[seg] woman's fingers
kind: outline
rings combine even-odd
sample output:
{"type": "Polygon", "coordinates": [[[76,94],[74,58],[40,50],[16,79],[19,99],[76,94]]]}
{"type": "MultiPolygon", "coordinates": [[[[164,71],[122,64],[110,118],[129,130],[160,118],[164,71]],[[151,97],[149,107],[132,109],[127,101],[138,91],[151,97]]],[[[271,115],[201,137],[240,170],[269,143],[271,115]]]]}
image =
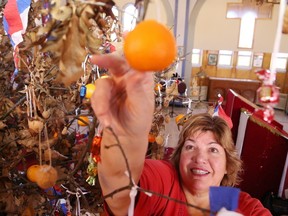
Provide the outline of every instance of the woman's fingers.
{"type": "Polygon", "coordinates": [[[135,101],[140,101],[153,100],[154,96],[153,91],[154,82],[152,73],[145,73],[134,71],[130,71],[126,78],[126,88],[127,94],[130,100],[135,101]]]}
{"type": "Polygon", "coordinates": [[[93,94],[91,100],[91,105],[93,109],[95,114],[100,122],[104,127],[111,126],[112,117],[111,116],[110,103],[112,95],[111,94],[114,85],[114,81],[110,78],[105,78],[103,79],[97,79],[95,83],[97,91],[96,89],[93,94]]]}
{"type": "MultiPolygon", "coordinates": [[[[103,55],[93,55],[90,59],[91,63],[97,64],[99,67],[108,69],[111,77],[104,79],[96,79],[96,89],[91,99],[91,104],[96,116],[104,127],[111,126],[116,124],[121,125],[132,124],[136,119],[143,121],[150,122],[150,118],[146,116],[153,116],[154,104],[154,100],[153,85],[154,87],[153,73],[141,72],[131,69],[125,59],[118,55],[107,54],[103,55]],[[125,121],[129,119],[133,121],[125,121]]],[[[144,125],[141,125],[141,131],[143,132],[144,125]]],[[[133,128],[137,131],[137,128],[133,128]]]]}
{"type": "Polygon", "coordinates": [[[113,54],[97,55],[92,55],[90,58],[90,62],[97,65],[102,68],[106,68],[110,70],[108,71],[115,76],[118,77],[124,75],[129,69],[130,68],[128,64],[125,59],[117,54],[111,53],[113,54]]]}

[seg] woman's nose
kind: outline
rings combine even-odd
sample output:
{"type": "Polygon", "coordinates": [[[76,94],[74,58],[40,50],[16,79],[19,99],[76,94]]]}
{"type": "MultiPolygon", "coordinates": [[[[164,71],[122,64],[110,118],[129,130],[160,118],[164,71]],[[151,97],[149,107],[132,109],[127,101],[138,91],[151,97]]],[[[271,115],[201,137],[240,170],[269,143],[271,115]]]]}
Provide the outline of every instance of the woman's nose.
{"type": "Polygon", "coordinates": [[[194,151],[194,153],[192,157],[193,160],[197,163],[202,163],[207,161],[207,156],[206,152],[200,149],[196,149],[198,150],[194,151]]]}

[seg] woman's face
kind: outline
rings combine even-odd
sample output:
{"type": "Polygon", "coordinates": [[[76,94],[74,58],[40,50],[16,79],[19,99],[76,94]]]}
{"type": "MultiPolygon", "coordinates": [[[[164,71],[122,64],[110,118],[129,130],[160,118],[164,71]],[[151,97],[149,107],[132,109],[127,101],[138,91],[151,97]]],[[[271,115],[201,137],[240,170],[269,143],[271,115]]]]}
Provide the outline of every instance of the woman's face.
{"type": "Polygon", "coordinates": [[[224,176],[227,172],[226,167],[226,155],[224,149],[216,140],[213,133],[209,131],[205,132],[199,131],[187,138],[183,146],[180,157],[180,162],[179,166],[182,182],[185,189],[190,191],[192,194],[197,193],[205,193],[209,192],[209,186],[219,186],[224,176]]]}

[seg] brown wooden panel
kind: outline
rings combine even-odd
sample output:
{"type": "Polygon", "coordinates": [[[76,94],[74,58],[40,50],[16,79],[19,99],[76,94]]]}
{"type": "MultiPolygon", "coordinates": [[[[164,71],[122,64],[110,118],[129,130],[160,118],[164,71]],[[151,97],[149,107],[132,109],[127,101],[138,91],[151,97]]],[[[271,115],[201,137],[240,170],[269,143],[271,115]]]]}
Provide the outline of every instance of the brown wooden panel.
{"type": "Polygon", "coordinates": [[[224,98],[224,102],[227,93],[229,89],[233,90],[244,97],[252,102],[256,102],[257,90],[261,84],[261,82],[257,80],[243,79],[222,78],[214,77],[209,77],[208,96],[208,100],[209,102],[213,102],[218,100],[218,96],[219,92],[224,98]]]}

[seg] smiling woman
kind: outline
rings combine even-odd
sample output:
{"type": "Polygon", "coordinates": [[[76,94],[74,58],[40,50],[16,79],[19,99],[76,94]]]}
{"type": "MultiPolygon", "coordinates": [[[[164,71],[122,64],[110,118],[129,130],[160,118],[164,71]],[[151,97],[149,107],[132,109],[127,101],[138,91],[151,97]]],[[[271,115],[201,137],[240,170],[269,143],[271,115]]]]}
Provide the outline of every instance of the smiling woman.
{"type": "MultiPolygon", "coordinates": [[[[191,148],[190,146],[191,144],[194,150],[197,146],[197,151],[193,152],[195,160],[202,155],[202,159],[206,164],[211,157],[217,159],[217,164],[224,160],[225,164],[225,170],[222,177],[219,185],[226,186],[232,186],[237,185],[240,181],[239,175],[242,169],[242,163],[238,156],[234,147],[233,140],[231,135],[231,131],[224,120],[220,118],[213,118],[208,114],[204,115],[194,116],[185,124],[179,136],[179,141],[171,160],[176,168],[178,163],[180,168],[181,161],[184,154],[185,155],[188,147],[191,148]],[[202,153],[205,149],[206,153],[202,153]]],[[[191,159],[193,155],[189,155],[191,159]]]]}
{"type": "MultiPolygon", "coordinates": [[[[113,80],[100,79],[97,85],[111,89],[111,95],[107,96],[106,92],[100,90],[104,88],[96,88],[92,98],[92,106],[96,115],[104,126],[109,126],[109,130],[104,128],[101,146],[101,162],[99,166],[99,179],[106,202],[106,211],[112,215],[128,215],[132,214],[136,215],[183,215],[204,215],[215,214],[223,208],[246,215],[255,215],[270,216],[271,214],[258,200],[251,197],[248,193],[237,191],[233,205],[223,202],[216,209],[212,203],[213,191],[211,187],[219,188],[220,192],[237,185],[240,181],[239,174],[242,169],[242,163],[237,154],[230,129],[225,120],[217,116],[212,117],[208,114],[202,114],[194,115],[186,121],[179,136],[178,144],[170,160],[158,160],[144,159],[148,144],[147,139],[151,126],[154,107],[153,87],[154,85],[151,73],[140,73],[132,69],[127,70],[127,62],[121,57],[113,55],[92,57],[92,62],[103,67],[109,67],[113,80]],[[119,138],[119,145],[125,154],[125,161],[120,150],[109,147],[115,146],[115,135],[119,138]],[[130,197],[136,191],[141,191],[137,196],[134,209],[134,199],[130,197]],[[118,101],[117,106],[110,106],[111,101],[118,101]],[[118,188],[132,189],[124,190],[119,193],[115,193],[118,188]],[[119,97],[124,91],[126,95],[125,99],[119,97]],[[137,186],[130,188],[131,182],[137,186]],[[97,103],[100,97],[103,103],[97,103]],[[128,178],[127,177],[127,166],[129,167],[128,178]],[[154,194],[148,197],[147,194],[154,194]],[[130,89],[135,89],[131,93],[130,89]]],[[[218,196],[225,201],[225,197],[230,197],[231,193],[226,191],[224,196],[218,196]]]]}

